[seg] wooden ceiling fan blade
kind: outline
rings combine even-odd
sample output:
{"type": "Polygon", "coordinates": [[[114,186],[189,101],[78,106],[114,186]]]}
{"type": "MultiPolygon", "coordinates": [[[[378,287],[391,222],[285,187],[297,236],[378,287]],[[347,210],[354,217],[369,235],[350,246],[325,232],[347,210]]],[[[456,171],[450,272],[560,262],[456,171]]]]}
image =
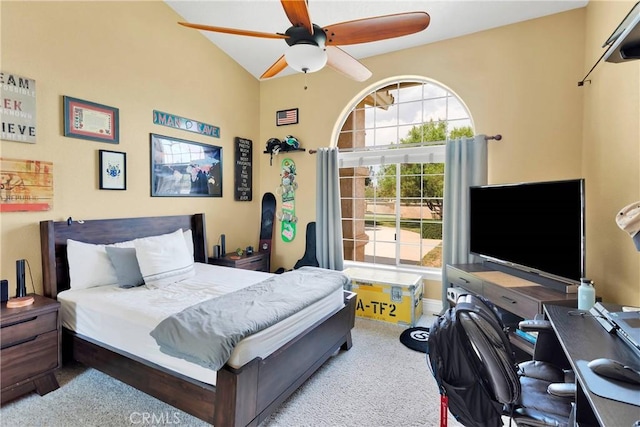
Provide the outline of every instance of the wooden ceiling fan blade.
{"type": "Polygon", "coordinates": [[[346,45],[370,42],[388,39],[412,34],[423,30],[427,28],[430,22],[430,16],[425,12],[408,12],[361,19],[330,25],[323,28],[327,38],[326,45],[346,45]]]}
{"type": "Polygon", "coordinates": [[[293,26],[301,26],[307,29],[310,34],[314,33],[313,27],[308,9],[307,0],[281,0],[281,3],[286,14],[289,20],[293,26]]]}
{"type": "Polygon", "coordinates": [[[341,73],[354,80],[362,82],[368,79],[372,75],[371,71],[356,59],[343,50],[335,46],[327,46],[326,50],[328,58],[327,61],[327,66],[341,73]]]}
{"type": "Polygon", "coordinates": [[[264,79],[268,78],[273,77],[282,71],[287,67],[287,63],[284,55],[282,55],[279,59],[264,72],[260,77],[260,79],[264,79]]]}
{"type": "Polygon", "coordinates": [[[247,36],[263,38],[280,39],[286,39],[290,37],[284,34],[272,33],[268,33],[245,30],[231,28],[212,26],[207,25],[195,24],[183,22],[177,22],[181,25],[191,28],[208,31],[230,34],[247,36]]]}

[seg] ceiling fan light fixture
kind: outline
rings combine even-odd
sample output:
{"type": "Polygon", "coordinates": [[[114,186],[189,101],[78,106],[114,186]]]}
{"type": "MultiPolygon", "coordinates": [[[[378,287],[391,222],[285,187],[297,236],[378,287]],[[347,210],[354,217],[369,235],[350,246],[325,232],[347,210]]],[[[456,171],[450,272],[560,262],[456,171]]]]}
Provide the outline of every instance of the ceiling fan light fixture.
{"type": "Polygon", "coordinates": [[[289,47],[285,53],[285,58],[288,65],[295,70],[299,72],[309,73],[318,71],[326,65],[327,59],[327,54],[324,49],[316,45],[305,43],[299,43],[289,47]]]}

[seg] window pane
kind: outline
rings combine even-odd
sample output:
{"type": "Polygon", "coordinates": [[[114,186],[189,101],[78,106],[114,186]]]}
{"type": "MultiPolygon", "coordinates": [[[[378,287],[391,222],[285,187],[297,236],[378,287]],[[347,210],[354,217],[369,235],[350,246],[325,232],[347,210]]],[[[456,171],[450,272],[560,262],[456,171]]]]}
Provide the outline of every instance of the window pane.
{"type": "MultiPolygon", "coordinates": [[[[417,163],[413,149],[398,157],[395,150],[384,158],[379,150],[359,151],[364,166],[340,169],[340,181],[345,259],[379,264],[420,266],[439,269],[442,264],[442,218],[444,171],[444,163],[417,163]],[[404,159],[405,163],[384,163],[404,159]]],[[[418,144],[445,140],[448,136],[473,135],[472,120],[463,102],[445,88],[435,83],[415,81],[399,81],[387,85],[367,95],[358,105],[366,108],[353,111],[355,117],[343,127],[340,137],[343,149],[345,140],[371,148],[397,144],[397,150],[418,144]],[[364,127],[366,122],[366,131],[354,132],[356,126],[364,127]]],[[[349,158],[349,165],[355,164],[354,158],[349,158]]]]}
{"type": "Polygon", "coordinates": [[[442,240],[434,239],[423,239],[422,250],[423,256],[421,260],[421,266],[427,267],[438,268],[442,268],[442,240]]]}
{"type": "Polygon", "coordinates": [[[471,120],[469,119],[455,119],[457,120],[453,120],[449,121],[448,127],[450,130],[452,129],[466,127],[472,128],[471,120]]]}
{"type": "Polygon", "coordinates": [[[375,242],[370,241],[365,248],[365,261],[374,263],[378,264],[389,265],[396,265],[395,254],[395,243],[375,242]]]}
{"type": "Polygon", "coordinates": [[[425,85],[424,90],[424,99],[428,99],[436,97],[443,97],[447,96],[448,92],[448,91],[438,85],[429,83],[425,85]]]}
{"type": "Polygon", "coordinates": [[[466,109],[458,99],[451,96],[447,98],[448,106],[448,120],[461,119],[468,119],[468,114],[466,109]]]}
{"type": "Polygon", "coordinates": [[[447,105],[446,98],[439,98],[435,99],[425,100],[424,103],[423,121],[427,122],[431,120],[435,122],[447,119],[447,105]]]}
{"type": "Polygon", "coordinates": [[[398,115],[399,107],[394,105],[387,109],[377,108],[375,110],[375,126],[378,127],[397,126],[398,122],[398,115]]]}
{"type": "Polygon", "coordinates": [[[411,102],[399,104],[398,108],[399,118],[399,123],[404,125],[405,124],[421,124],[423,120],[423,113],[422,111],[423,105],[422,101],[418,101],[414,102],[411,102]]]}
{"type": "Polygon", "coordinates": [[[395,200],[396,194],[396,182],[395,169],[396,165],[388,165],[380,168],[376,177],[376,196],[379,198],[390,198],[391,200],[395,200]]]}
{"type": "Polygon", "coordinates": [[[401,83],[401,89],[397,91],[397,102],[400,103],[406,102],[414,100],[423,100],[423,84],[419,82],[407,83],[401,83]]]}
{"type": "Polygon", "coordinates": [[[362,112],[364,113],[364,128],[367,129],[371,129],[375,127],[375,108],[370,106],[366,106],[362,112]]]}
{"type": "MultiPolygon", "coordinates": [[[[419,128],[412,132],[416,126],[413,125],[402,125],[397,127],[397,132],[401,139],[405,142],[421,142],[423,133],[419,128]],[[418,136],[419,134],[419,138],[413,138],[409,137],[413,134],[418,136]]],[[[397,142],[400,143],[399,139],[397,142]]]]}
{"type": "Polygon", "coordinates": [[[413,244],[400,244],[399,248],[400,256],[400,264],[414,266],[419,266],[421,257],[420,256],[420,246],[413,244]]]}

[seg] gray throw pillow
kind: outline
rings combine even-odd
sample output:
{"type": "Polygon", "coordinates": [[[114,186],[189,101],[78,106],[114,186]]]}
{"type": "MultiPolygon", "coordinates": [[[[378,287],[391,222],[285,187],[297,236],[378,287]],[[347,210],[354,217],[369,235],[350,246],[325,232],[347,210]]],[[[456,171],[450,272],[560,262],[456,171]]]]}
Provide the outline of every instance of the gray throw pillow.
{"type": "Polygon", "coordinates": [[[144,282],[136,256],[136,252],[135,248],[122,248],[106,246],[105,249],[116,272],[118,283],[121,288],[130,288],[139,286],[144,284],[144,282]]]}

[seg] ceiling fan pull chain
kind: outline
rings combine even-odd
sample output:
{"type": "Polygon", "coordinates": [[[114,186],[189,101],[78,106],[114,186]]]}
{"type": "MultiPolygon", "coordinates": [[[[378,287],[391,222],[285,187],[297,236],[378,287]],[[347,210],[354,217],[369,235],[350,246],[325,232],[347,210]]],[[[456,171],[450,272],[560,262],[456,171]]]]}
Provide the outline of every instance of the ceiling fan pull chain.
{"type": "Polygon", "coordinates": [[[305,81],[304,86],[304,90],[307,90],[308,86],[307,85],[307,77],[308,73],[307,73],[306,69],[302,70],[304,71],[304,77],[305,81]]]}

